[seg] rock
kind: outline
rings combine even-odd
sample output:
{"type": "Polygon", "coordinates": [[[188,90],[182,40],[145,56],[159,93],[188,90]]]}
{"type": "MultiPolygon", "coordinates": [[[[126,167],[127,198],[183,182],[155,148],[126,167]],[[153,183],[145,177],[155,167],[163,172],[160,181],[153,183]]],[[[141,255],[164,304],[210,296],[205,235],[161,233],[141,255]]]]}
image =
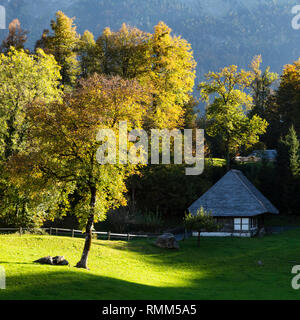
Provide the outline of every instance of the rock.
{"type": "Polygon", "coordinates": [[[48,264],[53,265],[53,258],[50,256],[46,256],[48,257],[44,257],[39,259],[35,261],[34,262],[42,264],[48,264]]]}
{"type": "Polygon", "coordinates": [[[175,249],[179,249],[179,246],[174,235],[170,233],[166,233],[158,237],[155,243],[155,245],[161,248],[175,249]]]}
{"type": "Polygon", "coordinates": [[[263,265],[263,262],[259,260],[258,263],[259,265],[263,265]]]}
{"type": "Polygon", "coordinates": [[[55,256],[57,257],[53,257],[53,264],[58,265],[69,265],[69,262],[63,257],[65,256],[55,256]]]}
{"type": "Polygon", "coordinates": [[[42,264],[57,265],[69,265],[68,261],[62,256],[56,256],[54,257],[48,256],[39,259],[35,261],[34,262],[42,264]]]}

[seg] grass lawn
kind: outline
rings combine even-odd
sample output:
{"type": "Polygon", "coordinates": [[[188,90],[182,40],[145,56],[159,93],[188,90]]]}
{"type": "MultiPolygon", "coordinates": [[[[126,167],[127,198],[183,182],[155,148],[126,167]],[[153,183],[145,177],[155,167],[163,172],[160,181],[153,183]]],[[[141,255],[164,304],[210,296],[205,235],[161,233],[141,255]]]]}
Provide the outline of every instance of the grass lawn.
{"type": "Polygon", "coordinates": [[[29,235],[0,235],[0,265],[6,267],[6,290],[0,290],[0,299],[300,299],[300,291],[291,289],[291,269],[293,265],[300,264],[300,230],[292,230],[281,234],[251,239],[227,238],[201,238],[201,248],[196,247],[196,237],[180,243],[180,251],[169,251],[154,247],[151,240],[135,240],[130,242],[94,240],[89,259],[90,271],[79,269],[73,267],[80,257],[84,239],[64,237],[29,235]],[[72,266],[48,266],[36,264],[31,261],[47,255],[64,255],[70,262],[72,266]],[[258,265],[259,259],[264,264],[258,265]]]}

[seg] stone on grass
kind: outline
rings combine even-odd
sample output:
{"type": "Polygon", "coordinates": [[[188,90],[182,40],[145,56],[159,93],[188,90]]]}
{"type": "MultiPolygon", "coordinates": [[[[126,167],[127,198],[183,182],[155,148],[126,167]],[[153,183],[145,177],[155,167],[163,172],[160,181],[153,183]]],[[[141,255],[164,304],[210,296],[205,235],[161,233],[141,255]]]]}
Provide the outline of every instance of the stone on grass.
{"type": "Polygon", "coordinates": [[[65,256],[55,256],[57,257],[53,257],[53,264],[58,265],[67,265],[70,263],[63,257],[65,256]]]}
{"type": "Polygon", "coordinates": [[[57,265],[69,265],[69,262],[63,257],[65,256],[54,256],[56,257],[47,256],[34,261],[34,262],[42,264],[57,265]]]}
{"type": "Polygon", "coordinates": [[[48,257],[44,257],[34,261],[34,262],[42,264],[46,264],[53,265],[53,258],[50,256],[46,256],[48,257]]]}
{"type": "Polygon", "coordinates": [[[174,235],[170,233],[166,233],[164,234],[159,236],[156,241],[155,245],[161,248],[174,249],[179,249],[179,246],[177,241],[174,235]]]}

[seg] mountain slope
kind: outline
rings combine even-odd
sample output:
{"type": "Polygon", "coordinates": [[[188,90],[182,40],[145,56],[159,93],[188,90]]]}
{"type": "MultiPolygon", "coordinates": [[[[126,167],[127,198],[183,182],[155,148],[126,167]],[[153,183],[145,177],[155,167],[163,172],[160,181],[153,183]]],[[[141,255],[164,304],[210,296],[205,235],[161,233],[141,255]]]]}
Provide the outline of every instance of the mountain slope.
{"type": "MultiPolygon", "coordinates": [[[[30,30],[28,46],[33,48],[35,42],[41,35],[44,28],[48,28],[57,10],[62,10],[69,16],[75,17],[79,32],[89,29],[97,38],[105,26],[109,26],[114,30],[119,29],[123,21],[146,31],[152,31],[155,24],[162,20],[168,24],[176,34],[181,35],[191,43],[198,63],[197,72],[199,77],[209,70],[214,70],[229,64],[236,64],[242,67],[247,67],[255,54],[263,54],[264,65],[270,65],[274,71],[280,72],[284,64],[289,63],[298,58],[300,54],[300,31],[293,30],[291,26],[292,15],[291,8],[297,4],[297,0],[183,0],[80,0],[43,0],[39,1],[31,0],[8,0],[0,2],[7,10],[8,22],[14,18],[19,18],[24,28],[30,30]]],[[[2,40],[7,33],[1,29],[0,35],[2,40]]]]}

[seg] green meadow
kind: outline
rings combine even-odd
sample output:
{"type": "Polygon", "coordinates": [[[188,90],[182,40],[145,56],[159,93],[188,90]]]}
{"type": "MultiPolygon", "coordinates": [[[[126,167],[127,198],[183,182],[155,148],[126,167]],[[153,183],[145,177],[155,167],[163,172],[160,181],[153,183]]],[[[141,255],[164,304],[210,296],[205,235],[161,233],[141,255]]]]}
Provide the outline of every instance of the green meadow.
{"type": "Polygon", "coordinates": [[[290,299],[300,299],[300,292],[291,288],[292,275],[291,270],[295,264],[300,264],[300,230],[293,230],[276,235],[272,235],[261,238],[242,239],[238,238],[201,238],[201,246],[197,247],[196,237],[180,242],[180,250],[175,251],[157,248],[153,244],[153,240],[114,241],[94,240],[89,258],[89,270],[79,269],[74,267],[80,256],[85,240],[78,238],[37,235],[0,235],[0,266],[4,266],[6,273],[6,290],[0,290],[0,299],[149,299],[290,299]],[[63,255],[70,262],[70,266],[52,266],[35,264],[34,260],[47,255],[63,255]]]}

